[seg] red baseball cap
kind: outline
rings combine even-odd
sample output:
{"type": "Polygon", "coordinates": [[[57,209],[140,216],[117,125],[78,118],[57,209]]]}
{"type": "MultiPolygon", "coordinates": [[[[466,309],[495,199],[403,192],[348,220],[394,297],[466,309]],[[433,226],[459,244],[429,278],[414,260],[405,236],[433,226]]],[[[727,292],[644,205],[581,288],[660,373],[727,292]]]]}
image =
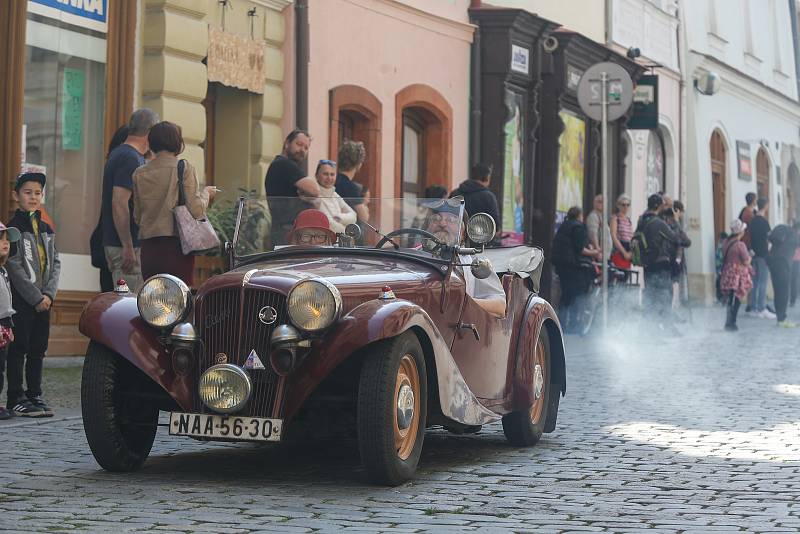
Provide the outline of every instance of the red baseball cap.
{"type": "Polygon", "coordinates": [[[322,211],[314,209],[308,209],[299,213],[295,221],[292,229],[288,235],[288,240],[291,244],[296,231],[304,229],[317,229],[325,231],[328,235],[332,243],[336,241],[336,234],[330,230],[330,226],[328,218],[322,211]]]}

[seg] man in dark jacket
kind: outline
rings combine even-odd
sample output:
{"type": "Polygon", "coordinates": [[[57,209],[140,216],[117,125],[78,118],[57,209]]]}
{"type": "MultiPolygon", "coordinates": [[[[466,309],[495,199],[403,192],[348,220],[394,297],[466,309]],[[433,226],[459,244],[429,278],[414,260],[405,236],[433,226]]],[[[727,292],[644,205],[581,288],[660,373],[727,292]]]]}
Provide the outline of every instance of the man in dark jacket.
{"type": "Polygon", "coordinates": [[[478,163],[472,167],[470,179],[463,182],[450,194],[450,198],[457,196],[463,196],[465,201],[465,210],[468,217],[478,213],[487,213],[494,219],[498,234],[500,233],[501,223],[499,212],[498,203],[494,193],[487,188],[491,181],[492,167],[482,163],[478,163]]]}
{"type": "Polygon", "coordinates": [[[582,264],[581,260],[599,259],[601,251],[589,248],[588,232],[584,223],[582,210],[576,206],[569,209],[565,220],[558,229],[554,239],[551,254],[551,262],[554,266],[559,278],[561,290],[561,299],[559,307],[559,315],[564,331],[569,333],[579,326],[579,320],[583,297],[587,293],[591,279],[591,272],[582,264]]]}
{"type": "Polygon", "coordinates": [[[792,261],[797,243],[795,232],[788,225],[782,224],[775,227],[771,232],[768,238],[772,245],[768,260],[774,293],[774,299],[776,316],[779,326],[793,328],[796,324],[788,320],[786,312],[789,296],[792,267],[792,261]]]}
{"type": "Polygon", "coordinates": [[[673,328],[670,311],[672,298],[671,266],[675,251],[679,243],[678,238],[663,218],[658,216],[659,211],[663,203],[662,195],[654,194],[648,198],[648,209],[639,220],[636,232],[642,232],[647,245],[642,258],[644,270],[645,292],[644,292],[646,308],[653,316],[661,329],[673,328]]]}
{"type": "Polygon", "coordinates": [[[766,293],[770,275],[768,262],[769,252],[769,245],[768,236],[771,230],[768,220],[769,203],[767,198],[762,197],[757,200],[758,211],[749,224],[752,251],[754,255],[752,263],[756,273],[753,279],[753,287],[748,297],[748,305],[745,313],[751,313],[758,317],[768,319],[776,319],[775,315],[766,308],[766,293]]]}

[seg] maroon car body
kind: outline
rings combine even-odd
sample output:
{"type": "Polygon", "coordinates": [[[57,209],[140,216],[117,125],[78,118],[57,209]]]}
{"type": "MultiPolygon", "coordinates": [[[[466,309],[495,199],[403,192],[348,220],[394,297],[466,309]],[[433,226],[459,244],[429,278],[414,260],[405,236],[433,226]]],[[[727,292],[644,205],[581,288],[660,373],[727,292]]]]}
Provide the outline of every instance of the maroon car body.
{"type": "MultiPolygon", "coordinates": [[[[423,385],[412,388],[415,395],[424,395],[421,429],[436,423],[454,431],[476,431],[481,425],[502,419],[511,443],[528,446],[555,428],[559,399],[566,389],[564,349],[558,320],[551,306],[535,293],[536,277],[507,271],[508,250],[487,250],[485,255],[495,259],[506,296],[507,312],[502,319],[485,312],[466,292],[464,266],[384,249],[289,247],[245,263],[205,282],[196,293],[192,315],[186,319],[198,331],[190,366],[176,362],[176,346],[165,332],[148,325],[140,315],[135,294],[128,292],[104,293],[87,304],[80,321],[80,331],[92,340],[87,361],[112,362],[125,372],[124,393],[93,393],[92,377],[84,376],[84,419],[107,418],[125,411],[118,398],[130,396],[149,399],[152,407],[129,417],[151,422],[153,410],[212,414],[198,395],[198,382],[205,371],[224,360],[242,368],[250,351],[257,351],[265,363],[264,369],[248,369],[254,388],[248,404],[233,415],[281,420],[285,432],[324,411],[323,420],[349,421],[360,431],[366,417],[357,406],[364,387],[363,362],[384,356],[372,353],[392,340],[413,335],[425,358],[419,364],[423,385]],[[288,374],[266,363],[273,349],[269,341],[276,327],[290,322],[287,311],[287,295],[299,282],[322,279],[335,286],[341,296],[341,310],[334,324],[321,333],[306,337],[288,374]],[[258,320],[259,310],[272,307],[278,313],[270,325],[258,320]]],[[[120,464],[87,429],[94,454],[103,467],[118,471],[138,467],[150,451],[120,464]]],[[[391,476],[375,475],[373,479],[391,484],[407,479],[417,465],[391,476]]],[[[522,253],[534,250],[519,246],[522,253]]]]}

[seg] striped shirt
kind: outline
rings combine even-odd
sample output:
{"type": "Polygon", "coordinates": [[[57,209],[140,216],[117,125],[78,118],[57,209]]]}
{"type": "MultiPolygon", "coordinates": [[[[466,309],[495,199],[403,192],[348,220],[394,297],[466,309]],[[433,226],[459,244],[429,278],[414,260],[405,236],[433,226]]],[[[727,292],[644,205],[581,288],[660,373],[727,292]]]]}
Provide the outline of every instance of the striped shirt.
{"type": "Polygon", "coordinates": [[[617,237],[620,242],[630,242],[633,236],[633,232],[632,223],[630,218],[626,216],[621,214],[617,214],[617,237]]]}

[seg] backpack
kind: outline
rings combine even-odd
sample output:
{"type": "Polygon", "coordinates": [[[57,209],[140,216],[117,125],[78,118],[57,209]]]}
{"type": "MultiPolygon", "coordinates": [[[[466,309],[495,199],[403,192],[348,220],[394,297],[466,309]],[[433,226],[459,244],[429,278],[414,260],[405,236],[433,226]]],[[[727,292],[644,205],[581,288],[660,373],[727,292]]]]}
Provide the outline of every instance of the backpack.
{"type": "Polygon", "coordinates": [[[654,218],[651,218],[645,223],[637,228],[631,240],[630,247],[631,245],[632,264],[636,266],[643,266],[647,264],[651,258],[649,257],[651,252],[645,233],[647,226],[651,223],[654,218]]]}

